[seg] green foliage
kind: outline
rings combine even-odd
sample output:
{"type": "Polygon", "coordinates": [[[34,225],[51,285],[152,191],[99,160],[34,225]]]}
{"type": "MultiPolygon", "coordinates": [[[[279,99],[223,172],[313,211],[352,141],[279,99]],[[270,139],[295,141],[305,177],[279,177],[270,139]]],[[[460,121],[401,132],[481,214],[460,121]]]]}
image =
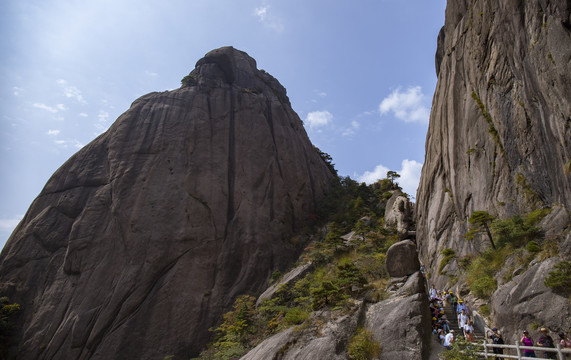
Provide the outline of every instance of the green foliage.
{"type": "Polygon", "coordinates": [[[278,280],[280,279],[283,274],[278,270],[275,270],[271,275],[270,279],[270,283],[274,283],[278,280]]]}
{"type": "Polygon", "coordinates": [[[567,296],[571,295],[571,262],[567,261],[562,261],[555,265],[553,270],[549,272],[549,275],[545,278],[544,283],[549,288],[553,289],[553,291],[561,293],[567,296]]]}
{"type": "Polygon", "coordinates": [[[489,126],[488,131],[492,137],[492,138],[496,144],[500,149],[501,152],[505,154],[505,151],[502,144],[498,133],[495,127],[492,119],[490,114],[486,110],[484,105],[480,99],[477,93],[473,91],[472,93],[472,97],[476,102],[482,114],[489,126]]]}
{"type": "Polygon", "coordinates": [[[490,297],[497,287],[497,283],[495,277],[496,273],[503,267],[506,257],[510,255],[514,250],[509,246],[507,246],[496,250],[492,249],[487,250],[472,261],[467,271],[466,280],[472,293],[478,297],[486,299],[490,297]]]}
{"type": "Polygon", "coordinates": [[[491,215],[486,211],[474,211],[468,220],[471,225],[470,230],[466,233],[465,237],[469,240],[473,238],[477,233],[485,232],[486,233],[491,244],[494,249],[496,248],[490,229],[490,225],[496,218],[492,215],[491,215]]]}
{"type": "Polygon", "coordinates": [[[450,248],[445,248],[447,249],[442,250],[441,254],[442,252],[443,257],[440,262],[438,268],[438,273],[441,274],[443,269],[455,256],[455,252],[454,250],[450,248]]]}
{"type": "Polygon", "coordinates": [[[523,246],[540,234],[540,228],[534,226],[549,213],[550,209],[540,209],[523,216],[515,215],[510,218],[502,220],[495,220],[490,227],[492,232],[497,240],[497,246],[504,246],[507,244],[511,244],[515,247],[523,246]]]}
{"type": "Polygon", "coordinates": [[[372,333],[362,328],[359,328],[356,333],[351,339],[347,347],[347,352],[350,359],[355,360],[370,360],[379,357],[381,347],[379,343],[373,340],[372,333]]]}
{"type": "Polygon", "coordinates": [[[181,81],[182,88],[183,87],[188,87],[193,86],[197,84],[196,78],[191,74],[186,75],[181,81]]]}
{"type": "Polygon", "coordinates": [[[0,358],[4,358],[5,353],[10,345],[11,336],[16,326],[16,319],[18,315],[21,310],[20,304],[12,303],[8,297],[0,297],[0,358]]]}
{"type": "Polygon", "coordinates": [[[479,311],[480,314],[486,317],[490,315],[490,310],[489,305],[485,304],[480,306],[479,311]]]}
{"type": "Polygon", "coordinates": [[[446,350],[439,354],[439,358],[443,360],[476,360],[479,358],[476,354],[476,348],[473,346],[463,338],[459,337],[455,337],[456,340],[454,342],[451,350],[446,350]]]}
{"type": "Polygon", "coordinates": [[[517,186],[523,193],[524,198],[527,204],[534,206],[537,206],[541,204],[540,196],[533,190],[528,182],[526,177],[520,172],[516,173],[515,181],[517,186]]]}
{"type": "Polygon", "coordinates": [[[526,250],[531,253],[537,253],[542,250],[541,249],[541,248],[536,241],[530,241],[526,246],[526,250]]]}
{"type": "Polygon", "coordinates": [[[331,173],[337,176],[337,171],[334,166],[332,157],[328,154],[324,152],[323,152],[318,148],[314,145],[314,149],[319,155],[325,163],[331,173]]]}

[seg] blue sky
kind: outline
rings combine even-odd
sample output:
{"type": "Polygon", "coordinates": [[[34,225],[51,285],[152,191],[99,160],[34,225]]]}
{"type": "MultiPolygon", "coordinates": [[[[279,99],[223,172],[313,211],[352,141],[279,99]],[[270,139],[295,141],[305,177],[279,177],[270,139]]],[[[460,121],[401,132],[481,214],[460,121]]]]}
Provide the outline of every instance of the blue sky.
{"type": "Polygon", "coordinates": [[[385,176],[388,170],[400,172],[400,185],[414,198],[423,160],[429,111],[436,82],[434,62],[437,34],[444,22],[445,0],[170,0],[3,0],[0,4],[0,128],[0,248],[53,172],[77,151],[107,129],[137,98],[147,93],[178,88],[181,80],[208,51],[228,44],[244,51],[257,60],[258,67],[275,76],[286,88],[293,107],[303,121],[312,143],[331,155],[339,173],[369,183],[385,176]]]}

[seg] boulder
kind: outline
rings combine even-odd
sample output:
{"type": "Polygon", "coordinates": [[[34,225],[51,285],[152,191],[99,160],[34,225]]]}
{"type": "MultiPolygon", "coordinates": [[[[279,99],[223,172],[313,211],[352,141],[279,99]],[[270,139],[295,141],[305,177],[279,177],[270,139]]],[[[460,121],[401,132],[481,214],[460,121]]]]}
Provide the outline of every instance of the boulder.
{"type": "Polygon", "coordinates": [[[391,277],[400,277],[412,274],[420,269],[420,262],[419,262],[415,244],[409,240],[405,240],[393,244],[388,250],[386,254],[386,269],[391,277]]]}
{"type": "Polygon", "coordinates": [[[395,227],[401,238],[402,239],[406,237],[413,224],[413,213],[412,204],[406,196],[399,191],[394,191],[392,196],[388,200],[385,210],[385,214],[384,218],[386,227],[395,227]]]}
{"type": "Polygon", "coordinates": [[[22,311],[10,356],[22,359],[110,359],[119,356],[131,359],[158,359],[170,354],[185,359],[198,354],[210,337],[209,328],[213,327],[239,294],[259,292],[264,289],[272,271],[285,269],[296,259],[303,245],[290,241],[292,234],[301,229],[314,214],[317,201],[325,194],[334,176],[308,139],[301,120],[292,109],[284,88],[268,73],[257,70],[255,59],[229,46],[208,53],[185,79],[180,89],[143,95],[104,133],[73,156],[52,176],[6,244],[0,256],[0,294],[22,305],[22,311]]]}
{"type": "Polygon", "coordinates": [[[405,359],[410,360],[422,360],[427,358],[430,350],[431,338],[431,319],[428,300],[424,284],[424,279],[419,271],[408,278],[407,282],[396,293],[388,299],[369,306],[365,314],[364,327],[372,333],[373,339],[381,343],[381,360],[405,359]]]}

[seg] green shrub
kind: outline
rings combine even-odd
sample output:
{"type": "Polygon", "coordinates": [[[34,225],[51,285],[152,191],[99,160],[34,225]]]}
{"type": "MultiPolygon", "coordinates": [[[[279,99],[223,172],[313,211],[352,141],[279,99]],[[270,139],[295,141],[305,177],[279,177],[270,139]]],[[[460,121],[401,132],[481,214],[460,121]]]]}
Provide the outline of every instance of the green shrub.
{"type": "Polygon", "coordinates": [[[567,261],[562,261],[554,266],[554,270],[549,272],[549,275],[545,278],[544,283],[549,288],[553,289],[553,291],[561,293],[567,296],[571,294],[571,262],[567,261]]]}
{"type": "Polygon", "coordinates": [[[441,274],[443,269],[455,256],[455,252],[454,250],[450,248],[446,248],[441,252],[444,256],[441,260],[438,267],[438,273],[441,274]]]}
{"type": "Polygon", "coordinates": [[[370,360],[378,357],[381,348],[379,343],[373,340],[372,335],[370,332],[362,328],[359,328],[356,333],[351,339],[348,345],[347,350],[350,359],[355,360],[370,360]]]}
{"type": "Polygon", "coordinates": [[[483,305],[481,305],[479,309],[479,312],[481,315],[486,317],[490,315],[490,310],[489,305],[485,304],[483,305]]]}
{"type": "Polygon", "coordinates": [[[463,338],[456,336],[451,350],[446,350],[438,355],[440,359],[445,360],[476,360],[479,358],[476,354],[476,348],[474,347],[468,342],[463,338]]]}
{"type": "Polygon", "coordinates": [[[526,250],[531,253],[537,253],[542,250],[541,249],[541,248],[536,241],[530,241],[526,246],[526,250]]]}
{"type": "Polygon", "coordinates": [[[504,266],[505,260],[508,256],[512,254],[514,250],[509,246],[507,246],[496,250],[490,248],[484,252],[478,257],[474,259],[467,270],[466,281],[472,293],[478,297],[486,299],[490,297],[496,289],[497,285],[495,278],[496,273],[504,266]]]}
{"type": "Polygon", "coordinates": [[[294,307],[290,309],[289,309],[284,318],[284,321],[286,325],[297,325],[302,323],[309,318],[310,314],[308,311],[300,307],[294,307]]]}

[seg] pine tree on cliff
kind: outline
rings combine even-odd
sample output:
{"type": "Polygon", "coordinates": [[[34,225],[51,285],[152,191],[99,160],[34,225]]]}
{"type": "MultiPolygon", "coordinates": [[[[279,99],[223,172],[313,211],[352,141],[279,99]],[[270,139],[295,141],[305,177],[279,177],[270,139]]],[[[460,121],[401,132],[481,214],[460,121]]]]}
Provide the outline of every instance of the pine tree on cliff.
{"type": "Polygon", "coordinates": [[[468,220],[471,225],[470,230],[466,233],[465,237],[469,240],[473,239],[475,235],[482,232],[486,233],[493,249],[497,249],[493,240],[489,225],[495,220],[495,217],[491,215],[486,211],[474,211],[468,220]]]}

